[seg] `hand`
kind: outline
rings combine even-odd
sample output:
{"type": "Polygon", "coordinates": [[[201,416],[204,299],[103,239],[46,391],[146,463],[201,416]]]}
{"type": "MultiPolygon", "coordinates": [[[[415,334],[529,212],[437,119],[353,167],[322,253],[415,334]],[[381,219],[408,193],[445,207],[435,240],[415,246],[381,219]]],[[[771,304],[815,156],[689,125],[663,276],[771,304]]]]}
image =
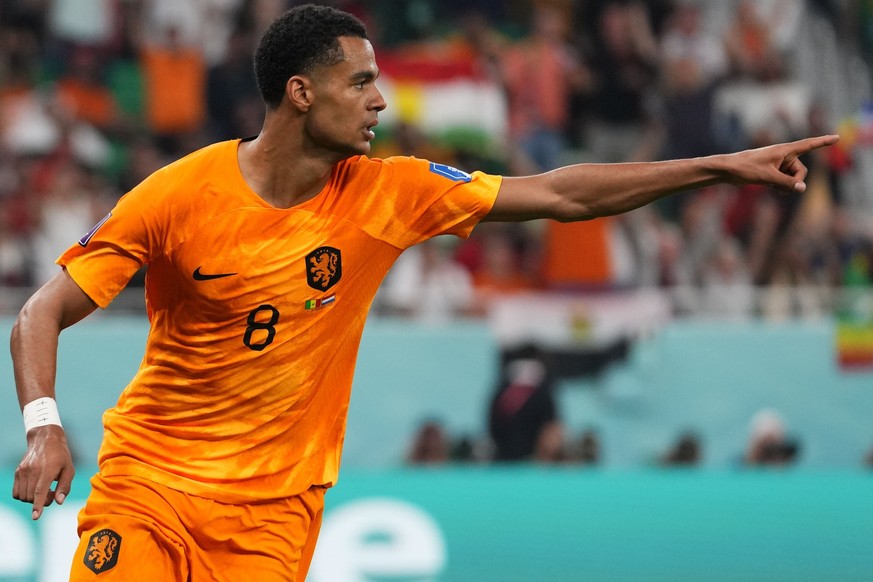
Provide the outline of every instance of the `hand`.
{"type": "Polygon", "coordinates": [[[805,179],[808,171],[805,165],[799,161],[799,157],[816,149],[835,144],[839,139],[839,135],[814,137],[730,154],[729,171],[734,181],[745,183],[754,183],[771,184],[786,190],[801,193],[806,189],[805,179]]]}
{"type": "Polygon", "coordinates": [[[75,471],[64,431],[60,426],[49,425],[32,429],[27,433],[28,449],[14,474],[13,497],[21,501],[33,503],[32,519],[38,520],[44,508],[56,500],[59,505],[63,503],[70,490],[71,484],[75,471]],[[57,480],[57,487],[51,491],[51,484],[57,480]]]}

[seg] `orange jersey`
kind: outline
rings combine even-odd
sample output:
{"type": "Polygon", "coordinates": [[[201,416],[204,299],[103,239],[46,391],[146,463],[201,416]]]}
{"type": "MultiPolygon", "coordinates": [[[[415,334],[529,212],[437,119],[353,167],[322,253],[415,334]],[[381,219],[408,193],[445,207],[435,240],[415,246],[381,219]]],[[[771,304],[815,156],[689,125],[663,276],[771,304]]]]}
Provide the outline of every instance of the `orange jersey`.
{"type": "Polygon", "coordinates": [[[381,160],[355,156],[337,165],[320,195],[288,210],[272,207],[250,190],[239,171],[236,140],[208,146],[154,173],[124,197],[102,222],[58,259],[76,282],[99,306],[106,307],[139,268],[147,263],[146,300],[151,327],[141,367],[114,407],[104,414],[105,434],[98,461],[103,475],[139,475],[187,493],[233,502],[281,498],[302,492],[314,485],[332,485],[337,478],[355,362],[368,308],[385,274],[403,250],[436,235],[447,233],[465,237],[492,206],[501,178],[477,172],[471,175],[421,159],[398,157],[381,160]]]}

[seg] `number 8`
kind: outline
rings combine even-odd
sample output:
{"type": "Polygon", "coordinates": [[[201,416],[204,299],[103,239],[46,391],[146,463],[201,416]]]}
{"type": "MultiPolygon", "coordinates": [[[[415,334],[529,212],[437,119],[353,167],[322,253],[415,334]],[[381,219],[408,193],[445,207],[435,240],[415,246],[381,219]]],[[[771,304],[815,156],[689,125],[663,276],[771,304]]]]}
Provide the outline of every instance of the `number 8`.
{"type": "Polygon", "coordinates": [[[248,325],[243,339],[243,343],[252,350],[260,351],[272,343],[276,333],[275,324],[279,321],[280,312],[273,306],[268,304],[264,304],[251,311],[248,316],[247,321],[248,325]],[[251,342],[254,331],[263,330],[267,331],[267,336],[262,342],[256,343],[251,342]],[[271,312],[269,320],[265,322],[256,320],[258,314],[263,311],[271,312]]]}

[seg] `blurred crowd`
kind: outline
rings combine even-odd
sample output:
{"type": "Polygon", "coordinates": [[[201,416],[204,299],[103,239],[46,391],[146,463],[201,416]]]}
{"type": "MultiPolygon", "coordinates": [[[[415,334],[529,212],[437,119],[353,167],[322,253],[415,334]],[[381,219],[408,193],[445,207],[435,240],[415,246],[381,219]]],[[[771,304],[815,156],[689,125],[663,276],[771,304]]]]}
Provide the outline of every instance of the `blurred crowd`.
{"type": "MultiPolygon", "coordinates": [[[[510,175],[544,171],[566,163],[646,161],[713,154],[815,134],[836,132],[844,112],[834,112],[817,99],[821,88],[804,86],[796,74],[797,27],[809,13],[856,40],[846,44],[864,54],[864,39],[846,23],[855,22],[845,5],[826,1],[740,0],[725,3],[688,0],[465,0],[335,0],[330,3],[360,16],[368,25],[378,56],[449,47],[504,95],[506,131],[497,148],[474,143],[444,143],[403,122],[380,131],[372,155],[413,154],[471,171],[478,169],[510,175]]],[[[296,2],[281,0],[4,0],[0,5],[0,286],[29,288],[41,284],[55,271],[54,258],[100,219],[122,194],[160,166],[212,141],[257,135],[264,113],[252,74],[251,53],[269,21],[296,2]]],[[[847,287],[869,287],[873,271],[873,192],[849,192],[860,140],[848,139],[803,161],[810,167],[807,193],[796,197],[757,186],[720,186],[677,196],[622,216],[569,225],[540,221],[519,225],[485,224],[467,241],[433,240],[404,254],[377,297],[377,312],[432,318],[484,314],[494,296],[526,292],[661,287],[675,295],[677,312],[700,312],[721,317],[781,317],[830,312],[835,294],[847,287]]]]}
{"type": "MultiPolygon", "coordinates": [[[[469,435],[453,436],[440,419],[430,418],[422,421],[412,436],[405,461],[409,466],[428,466],[449,464],[526,463],[545,465],[571,465],[594,467],[610,466],[608,456],[604,454],[601,431],[596,427],[587,427],[572,435],[563,422],[556,417],[532,423],[529,410],[535,409],[537,404],[528,404],[527,419],[516,422],[513,432],[496,427],[495,422],[501,422],[492,410],[490,418],[490,429],[487,435],[475,437],[469,435]]],[[[788,431],[787,425],[781,414],[775,409],[762,409],[755,414],[749,422],[747,442],[738,444],[735,459],[730,465],[737,467],[790,467],[800,459],[801,442],[788,431]]],[[[647,461],[653,466],[670,467],[697,467],[706,463],[704,440],[695,430],[688,429],[677,434],[674,440],[665,450],[647,461]]],[[[873,447],[858,464],[873,468],[873,447]]]]}
{"type": "MultiPolygon", "coordinates": [[[[421,422],[412,436],[406,459],[408,465],[437,465],[451,463],[531,463],[546,465],[608,466],[611,461],[605,451],[603,430],[591,424],[574,433],[559,403],[561,385],[553,354],[534,344],[527,344],[504,353],[500,374],[488,403],[485,430],[471,435],[454,436],[440,418],[428,418],[421,422]]],[[[801,445],[796,435],[792,434],[783,415],[776,408],[765,408],[756,412],[749,422],[747,443],[739,443],[732,465],[739,467],[788,467],[798,461],[801,445]]],[[[706,462],[704,437],[693,426],[680,432],[664,451],[654,453],[645,462],[653,466],[674,467],[694,467],[706,462]]]]}
{"type": "MultiPolygon", "coordinates": [[[[514,363],[513,377],[495,392],[489,408],[486,432],[454,435],[442,419],[435,417],[422,420],[411,436],[404,461],[407,466],[438,466],[450,464],[496,464],[519,463],[559,466],[609,467],[612,461],[604,451],[603,432],[596,426],[587,426],[574,433],[558,412],[553,387],[542,382],[541,371],[531,370],[535,360],[521,360],[514,363]]],[[[739,468],[789,468],[798,464],[802,457],[803,439],[791,432],[788,422],[780,411],[774,408],[761,408],[749,419],[745,443],[738,441],[735,455],[724,466],[739,468]]],[[[696,428],[687,428],[677,433],[664,449],[641,461],[642,465],[685,468],[700,467],[708,462],[705,439],[696,428]]],[[[873,444],[858,462],[858,466],[873,469],[873,444]]]]}

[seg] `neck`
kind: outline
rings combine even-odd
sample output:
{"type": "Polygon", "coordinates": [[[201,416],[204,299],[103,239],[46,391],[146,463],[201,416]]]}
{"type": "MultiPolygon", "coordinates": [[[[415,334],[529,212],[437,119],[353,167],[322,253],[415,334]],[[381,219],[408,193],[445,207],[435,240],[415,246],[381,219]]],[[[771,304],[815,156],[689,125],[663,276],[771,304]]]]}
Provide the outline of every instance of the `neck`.
{"type": "Polygon", "coordinates": [[[313,198],[322,190],[329,180],[333,168],[340,160],[335,156],[315,155],[302,146],[302,142],[295,142],[293,137],[303,133],[289,130],[287,126],[265,123],[263,129],[256,139],[241,143],[238,152],[238,160],[243,177],[253,191],[269,204],[278,208],[290,208],[313,198]]]}

